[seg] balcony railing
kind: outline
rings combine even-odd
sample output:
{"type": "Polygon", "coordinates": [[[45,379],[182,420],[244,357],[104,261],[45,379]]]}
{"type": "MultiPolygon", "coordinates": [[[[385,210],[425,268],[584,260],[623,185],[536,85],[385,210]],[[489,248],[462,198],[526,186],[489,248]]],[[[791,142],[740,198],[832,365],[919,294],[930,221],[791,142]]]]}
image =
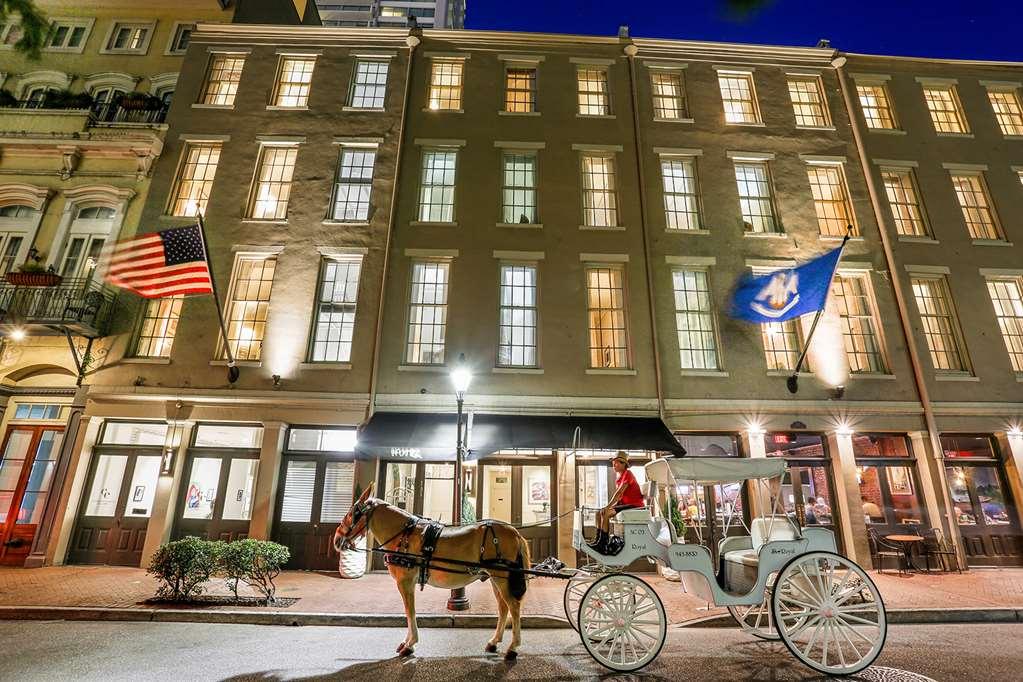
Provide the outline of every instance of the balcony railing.
{"type": "Polygon", "coordinates": [[[159,124],[165,121],[169,105],[164,103],[157,108],[127,108],[116,102],[95,104],[70,102],[57,105],[43,100],[19,100],[0,103],[0,108],[9,109],[64,111],[89,111],[90,123],[122,123],[145,124],[159,124]]]}
{"type": "Polygon", "coordinates": [[[61,333],[65,330],[91,338],[106,336],[113,315],[116,296],[114,289],[90,279],[66,279],[56,286],[20,286],[0,282],[0,324],[29,326],[44,333],[48,331],[61,333]]]}

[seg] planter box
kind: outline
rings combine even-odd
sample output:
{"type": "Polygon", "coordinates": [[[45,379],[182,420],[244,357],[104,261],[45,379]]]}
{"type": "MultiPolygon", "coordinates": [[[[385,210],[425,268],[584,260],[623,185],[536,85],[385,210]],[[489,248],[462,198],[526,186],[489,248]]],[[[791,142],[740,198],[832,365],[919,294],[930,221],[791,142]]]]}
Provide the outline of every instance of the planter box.
{"type": "Polygon", "coordinates": [[[5,275],[6,282],[16,286],[26,286],[51,287],[59,285],[63,281],[63,276],[50,272],[10,272],[5,275]]]}

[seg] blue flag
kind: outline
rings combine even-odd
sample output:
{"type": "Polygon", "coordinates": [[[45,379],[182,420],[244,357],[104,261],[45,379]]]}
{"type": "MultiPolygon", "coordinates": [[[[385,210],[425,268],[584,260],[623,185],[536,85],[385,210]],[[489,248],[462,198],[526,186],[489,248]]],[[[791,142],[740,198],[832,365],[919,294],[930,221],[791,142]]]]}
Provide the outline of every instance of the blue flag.
{"type": "Polygon", "coordinates": [[[797,267],[775,271],[769,274],[755,277],[748,275],[739,281],[733,295],[731,316],[759,324],[789,320],[805,314],[818,311],[824,308],[832,280],[843,250],[839,247],[797,267]]]}

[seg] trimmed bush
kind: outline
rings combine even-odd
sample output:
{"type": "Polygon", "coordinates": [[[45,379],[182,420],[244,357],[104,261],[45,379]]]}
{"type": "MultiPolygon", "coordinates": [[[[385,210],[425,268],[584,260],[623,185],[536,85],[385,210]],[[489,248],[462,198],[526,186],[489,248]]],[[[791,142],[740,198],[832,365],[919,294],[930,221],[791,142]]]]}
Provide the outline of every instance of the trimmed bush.
{"type": "Polygon", "coordinates": [[[163,581],[157,591],[157,596],[178,601],[185,601],[202,593],[205,584],[215,572],[218,566],[218,559],[224,543],[206,540],[191,536],[183,539],[167,543],[158,548],[146,572],[163,581]]]}
{"type": "Polygon", "coordinates": [[[287,547],[277,543],[263,540],[247,539],[225,544],[219,556],[219,573],[228,579],[237,599],[239,580],[260,591],[268,605],[274,602],[276,587],[273,580],[280,574],[283,565],[290,559],[290,552],[287,547]]]}

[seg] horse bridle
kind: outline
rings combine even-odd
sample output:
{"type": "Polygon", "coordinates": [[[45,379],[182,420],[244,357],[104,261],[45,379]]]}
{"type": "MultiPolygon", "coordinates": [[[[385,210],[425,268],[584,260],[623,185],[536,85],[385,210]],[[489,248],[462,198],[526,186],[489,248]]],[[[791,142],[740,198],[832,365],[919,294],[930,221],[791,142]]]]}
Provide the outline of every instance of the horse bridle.
{"type": "Polygon", "coordinates": [[[368,526],[372,516],[377,506],[371,499],[354,504],[351,513],[351,525],[343,540],[341,549],[347,549],[353,547],[356,540],[367,532],[368,526]],[[362,527],[357,529],[355,525],[362,521],[362,527]]]}

